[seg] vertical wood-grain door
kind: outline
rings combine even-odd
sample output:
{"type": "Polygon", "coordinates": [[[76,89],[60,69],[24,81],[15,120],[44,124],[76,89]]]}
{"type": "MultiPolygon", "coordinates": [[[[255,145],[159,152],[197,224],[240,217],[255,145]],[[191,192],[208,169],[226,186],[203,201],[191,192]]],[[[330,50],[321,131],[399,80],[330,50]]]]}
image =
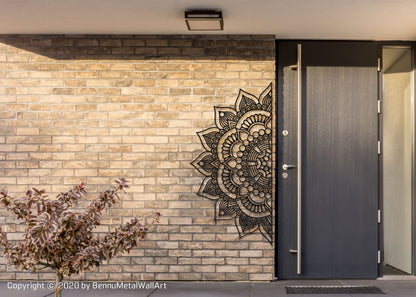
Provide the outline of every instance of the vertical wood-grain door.
{"type": "Polygon", "coordinates": [[[376,278],[378,273],[378,157],[378,55],[376,42],[311,42],[278,41],[277,46],[278,110],[278,147],[277,182],[278,186],[277,221],[277,276],[281,279],[316,278],[376,278]],[[298,60],[298,44],[301,44],[301,120],[298,121],[298,70],[295,66],[298,60]],[[301,208],[298,212],[297,183],[297,172],[301,168],[301,208]],[[301,126],[301,164],[298,164],[298,122],[301,126]],[[300,258],[296,247],[301,238],[300,258]],[[283,163],[297,167],[283,169],[283,163]]]}

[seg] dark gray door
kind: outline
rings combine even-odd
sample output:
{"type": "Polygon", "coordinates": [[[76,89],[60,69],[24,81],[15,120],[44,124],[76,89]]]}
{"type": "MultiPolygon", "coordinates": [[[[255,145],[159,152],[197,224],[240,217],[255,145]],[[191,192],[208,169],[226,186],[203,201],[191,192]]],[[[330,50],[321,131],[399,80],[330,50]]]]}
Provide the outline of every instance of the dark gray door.
{"type": "Polygon", "coordinates": [[[278,151],[277,176],[278,192],[277,219],[277,274],[280,279],[312,278],[376,278],[378,273],[378,109],[378,95],[377,44],[372,42],[287,42],[277,42],[278,86],[278,151]],[[290,164],[297,165],[297,69],[291,66],[297,64],[297,46],[300,43],[302,47],[302,125],[301,224],[301,255],[299,260],[296,252],[297,246],[298,218],[297,204],[297,168],[282,170],[282,164],[290,164]],[[301,274],[297,270],[297,260],[301,261],[301,274]],[[282,135],[283,129],[288,131],[287,137],[282,135]]]}

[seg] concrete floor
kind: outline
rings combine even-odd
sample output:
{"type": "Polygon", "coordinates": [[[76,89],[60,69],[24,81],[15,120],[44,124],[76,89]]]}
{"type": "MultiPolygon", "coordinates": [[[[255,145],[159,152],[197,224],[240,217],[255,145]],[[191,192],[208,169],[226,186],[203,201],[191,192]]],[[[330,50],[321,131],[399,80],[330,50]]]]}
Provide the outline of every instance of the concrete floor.
{"type": "MultiPolygon", "coordinates": [[[[352,286],[357,285],[374,286],[378,287],[387,294],[382,295],[356,294],[351,295],[347,294],[335,295],[339,296],[370,297],[372,296],[395,297],[416,297],[416,278],[410,277],[406,279],[400,279],[394,278],[375,280],[326,280],[294,281],[279,281],[266,283],[248,282],[158,282],[161,288],[123,289],[103,289],[93,288],[93,282],[80,282],[77,286],[83,286],[83,289],[69,289],[63,290],[62,297],[155,297],[265,297],[275,297],[280,296],[305,297],[309,296],[314,297],[328,297],[331,295],[301,295],[293,294],[287,295],[285,291],[285,286],[352,286]],[[165,283],[167,289],[163,288],[165,283]]],[[[2,281],[0,284],[0,297],[39,297],[54,296],[54,289],[48,289],[48,286],[54,287],[52,283],[44,282],[25,282],[11,281],[13,282],[2,281]],[[26,288],[16,288],[19,285],[26,285],[26,288]]],[[[109,284],[100,281],[98,284],[109,284]]],[[[130,283],[122,283],[127,285],[130,283]]]]}

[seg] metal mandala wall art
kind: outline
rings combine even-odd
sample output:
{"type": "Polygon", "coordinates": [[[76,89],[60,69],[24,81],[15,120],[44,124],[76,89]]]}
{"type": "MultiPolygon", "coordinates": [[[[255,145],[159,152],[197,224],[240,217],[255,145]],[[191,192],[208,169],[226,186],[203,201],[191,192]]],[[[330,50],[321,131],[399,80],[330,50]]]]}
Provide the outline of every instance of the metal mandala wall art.
{"type": "Polygon", "coordinates": [[[198,195],[215,201],[215,220],[222,219],[233,219],[241,237],[259,230],[264,237],[271,243],[272,231],[272,210],[271,206],[272,190],[272,129],[271,125],[272,97],[272,84],[270,84],[258,98],[240,89],[234,108],[224,107],[215,107],[215,126],[204,130],[197,133],[205,150],[191,164],[205,177],[199,190],[198,195]]]}

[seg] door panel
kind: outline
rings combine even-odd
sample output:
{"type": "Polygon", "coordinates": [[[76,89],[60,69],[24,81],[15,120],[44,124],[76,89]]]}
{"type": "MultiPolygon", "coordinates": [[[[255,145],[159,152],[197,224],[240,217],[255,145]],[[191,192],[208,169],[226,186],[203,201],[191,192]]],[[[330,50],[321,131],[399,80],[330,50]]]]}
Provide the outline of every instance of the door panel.
{"type": "Polygon", "coordinates": [[[377,66],[377,44],[370,42],[302,42],[302,197],[302,274],[296,274],[296,254],[290,253],[288,249],[296,249],[297,215],[296,188],[297,184],[296,169],[282,170],[282,164],[297,164],[297,108],[296,104],[297,88],[296,70],[291,70],[290,65],[296,64],[296,46],[298,42],[278,42],[278,129],[279,136],[278,143],[280,150],[278,158],[278,245],[277,274],[279,278],[377,278],[378,227],[377,222],[378,194],[378,155],[377,151],[378,131],[377,96],[378,79],[377,66]],[[282,130],[288,130],[288,136],[280,136],[282,130]],[[287,179],[282,178],[283,173],[289,174],[287,179]]]}

